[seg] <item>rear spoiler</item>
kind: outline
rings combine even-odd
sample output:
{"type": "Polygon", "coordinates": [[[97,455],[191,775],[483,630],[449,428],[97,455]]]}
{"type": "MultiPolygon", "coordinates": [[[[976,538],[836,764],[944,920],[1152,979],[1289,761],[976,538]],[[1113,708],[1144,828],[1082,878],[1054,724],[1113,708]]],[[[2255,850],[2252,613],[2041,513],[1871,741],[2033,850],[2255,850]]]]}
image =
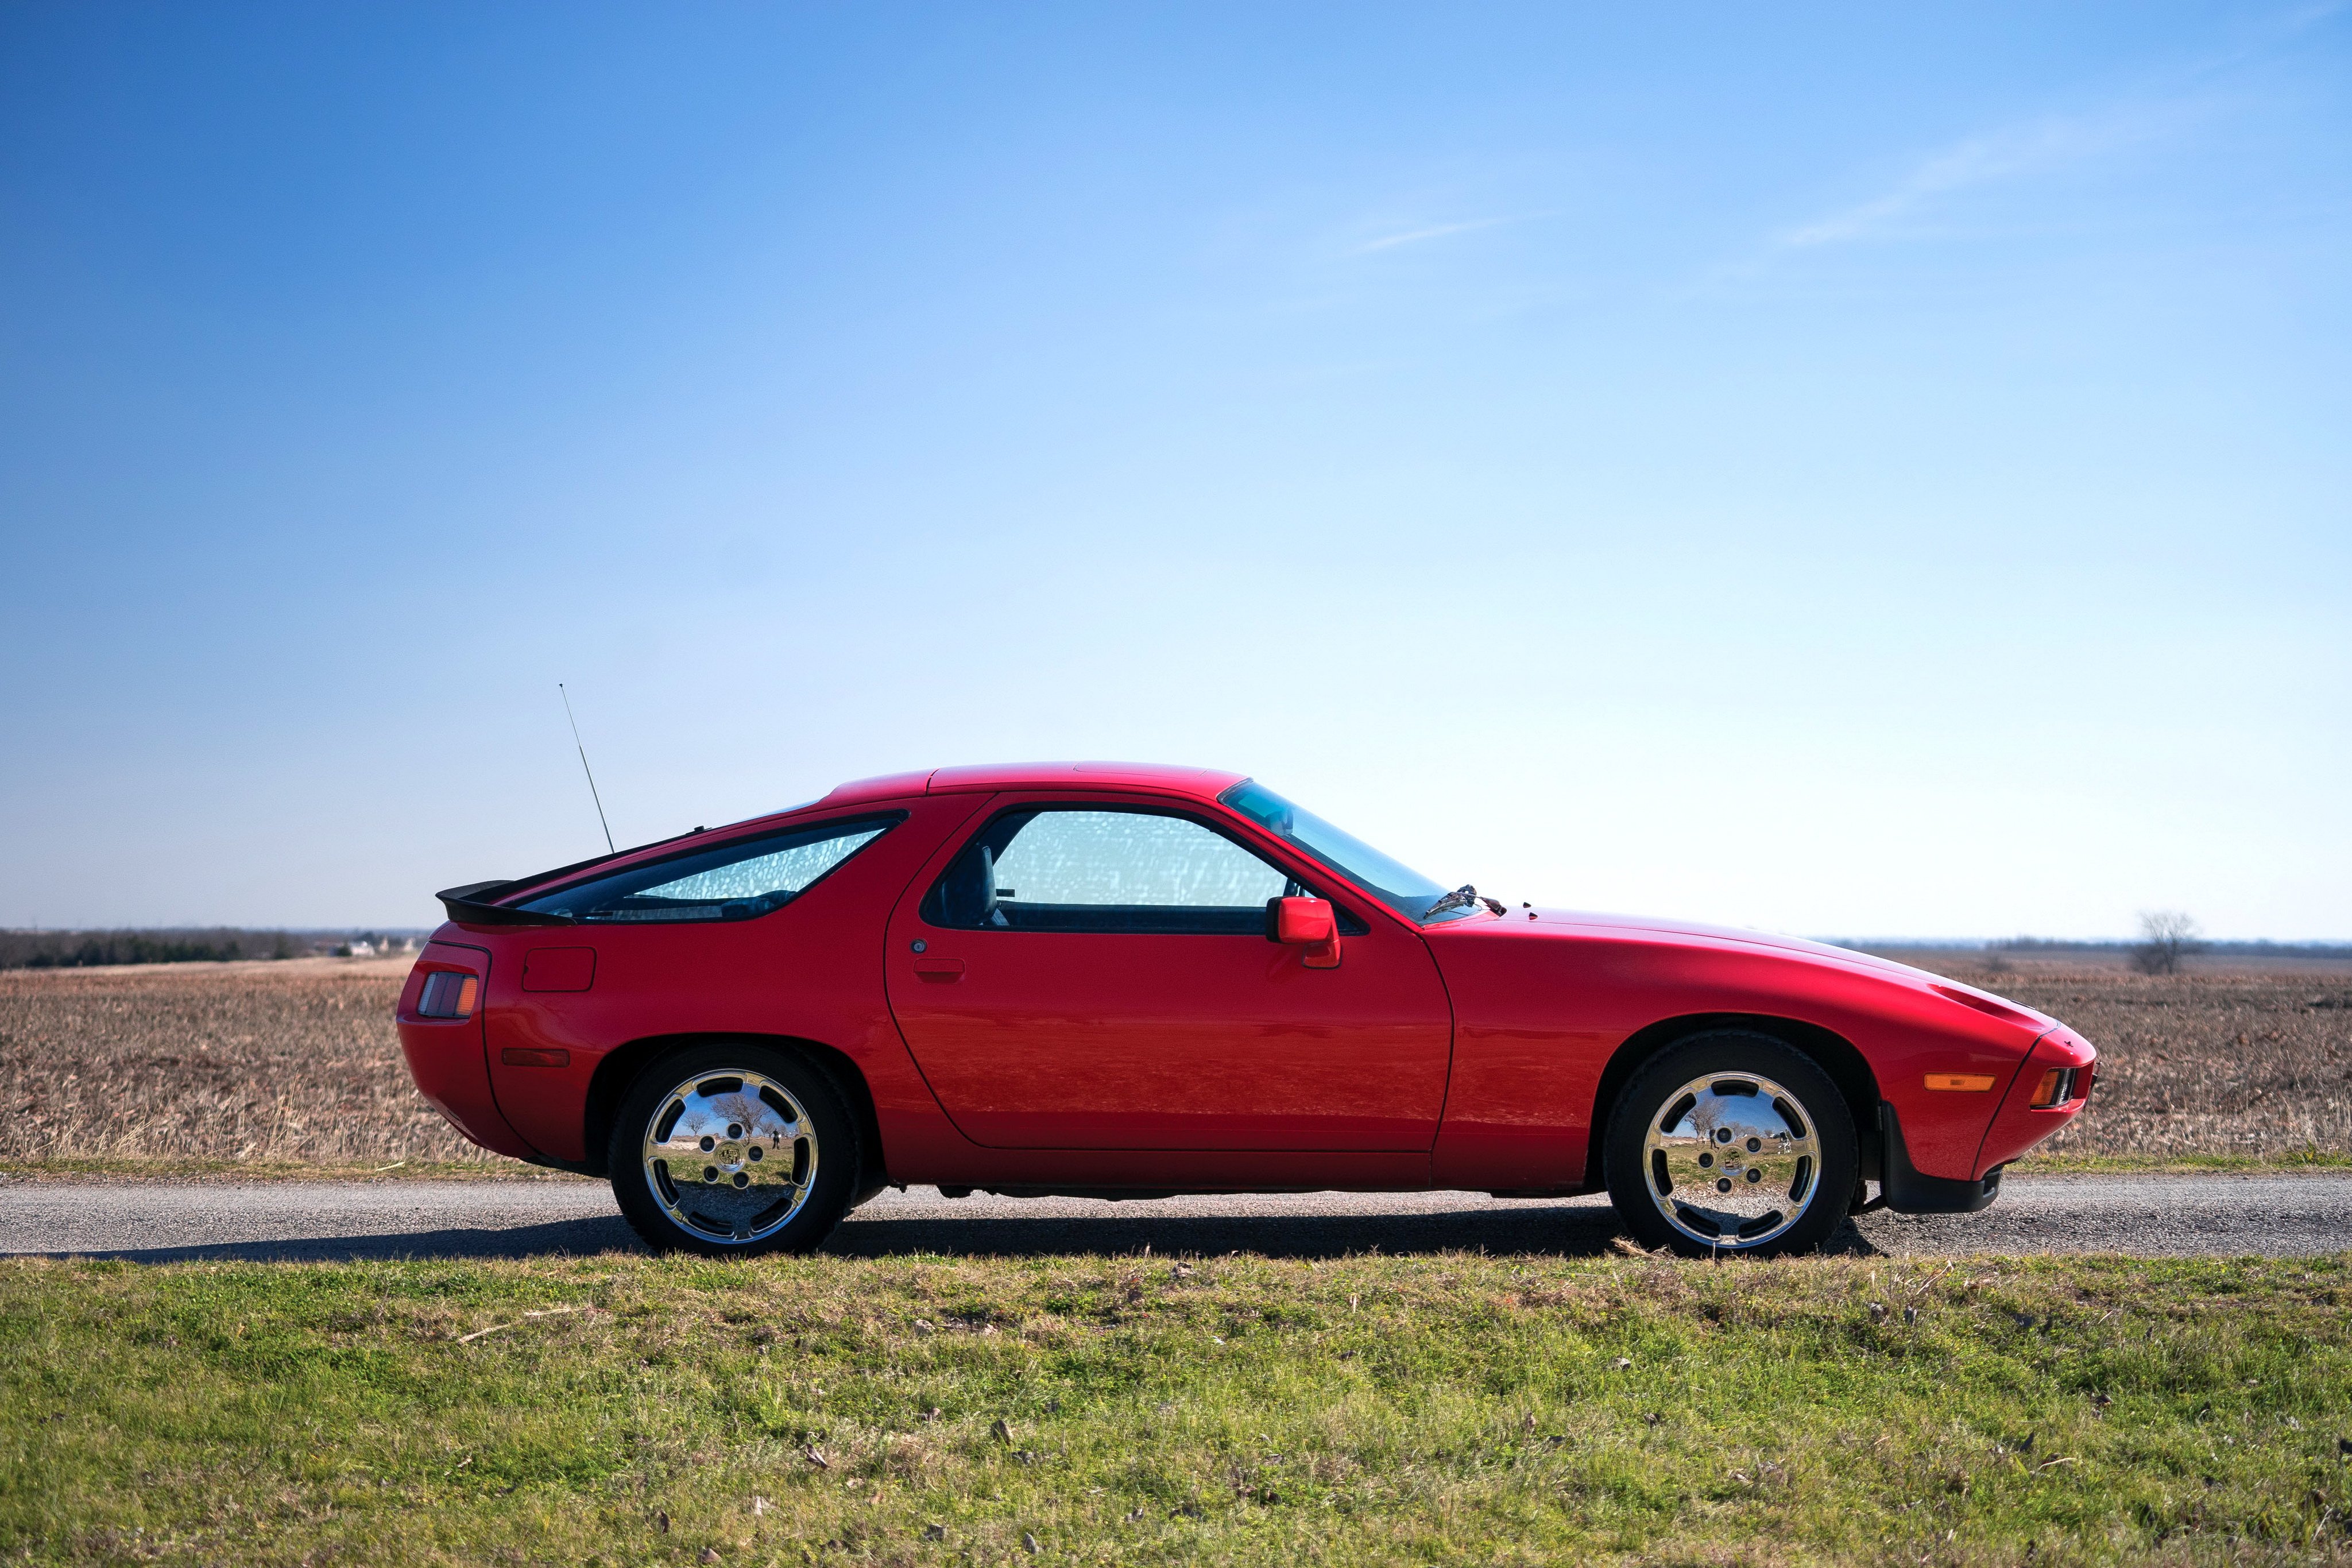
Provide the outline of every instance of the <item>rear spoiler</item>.
{"type": "Polygon", "coordinates": [[[511,880],[494,880],[442,890],[435,895],[444,905],[451,921],[473,925],[558,926],[578,924],[571,916],[500,905],[486,900],[524,884],[511,880]]]}

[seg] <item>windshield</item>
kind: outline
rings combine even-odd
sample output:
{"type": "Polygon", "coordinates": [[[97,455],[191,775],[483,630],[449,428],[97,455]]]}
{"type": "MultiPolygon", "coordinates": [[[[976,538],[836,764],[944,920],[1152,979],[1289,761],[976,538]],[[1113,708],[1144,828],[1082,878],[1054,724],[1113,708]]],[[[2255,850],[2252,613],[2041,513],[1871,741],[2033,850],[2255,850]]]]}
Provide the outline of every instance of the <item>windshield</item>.
{"type": "MultiPolygon", "coordinates": [[[[1220,801],[1329,868],[1334,869],[1408,918],[1420,921],[1448,890],[1253,780],[1245,780],[1221,794],[1220,801]]],[[[1435,920],[1460,918],[1477,912],[1479,906],[1474,904],[1436,914],[1435,920]]]]}

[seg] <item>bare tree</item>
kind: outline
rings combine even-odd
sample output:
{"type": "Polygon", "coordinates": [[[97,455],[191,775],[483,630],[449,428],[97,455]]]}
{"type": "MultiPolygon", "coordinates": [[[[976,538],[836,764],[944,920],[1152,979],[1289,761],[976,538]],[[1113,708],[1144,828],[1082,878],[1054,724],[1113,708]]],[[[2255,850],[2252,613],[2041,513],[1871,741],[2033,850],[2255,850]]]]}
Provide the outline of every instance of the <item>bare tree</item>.
{"type": "Polygon", "coordinates": [[[2147,975],[2168,975],[2179,973],[2184,956],[2202,950],[2204,945],[2198,940],[2199,924],[2184,912],[2143,912],[2139,917],[2142,940],[2130,950],[2133,967],[2147,975]]]}

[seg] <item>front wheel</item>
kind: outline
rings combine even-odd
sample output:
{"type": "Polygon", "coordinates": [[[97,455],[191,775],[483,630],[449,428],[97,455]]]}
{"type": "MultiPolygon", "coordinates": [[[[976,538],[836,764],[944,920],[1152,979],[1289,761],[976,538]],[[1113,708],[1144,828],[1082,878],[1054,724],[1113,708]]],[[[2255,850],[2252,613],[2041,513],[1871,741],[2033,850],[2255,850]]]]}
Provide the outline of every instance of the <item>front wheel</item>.
{"type": "Polygon", "coordinates": [[[814,1249],[837,1224],[856,1189],[861,1161],[857,1124],[828,1075],[797,1056],[761,1044],[717,1041],[671,1053],[646,1066],[625,1098],[612,1131],[608,1165],[617,1203],[634,1229],[656,1252],[686,1251],[723,1258],[814,1249]]]}
{"type": "Polygon", "coordinates": [[[1719,1030],[1689,1038],[1663,1051],[1639,1071],[1616,1101],[1603,1148],[1608,1188],[1621,1219],[1643,1245],[1696,1257],[1728,1252],[1762,1256],[1812,1250],[1825,1241],[1844,1217],[1858,1169],[1857,1140],[1845,1098],[1813,1060],[1775,1038],[1743,1030],[1719,1030]]]}

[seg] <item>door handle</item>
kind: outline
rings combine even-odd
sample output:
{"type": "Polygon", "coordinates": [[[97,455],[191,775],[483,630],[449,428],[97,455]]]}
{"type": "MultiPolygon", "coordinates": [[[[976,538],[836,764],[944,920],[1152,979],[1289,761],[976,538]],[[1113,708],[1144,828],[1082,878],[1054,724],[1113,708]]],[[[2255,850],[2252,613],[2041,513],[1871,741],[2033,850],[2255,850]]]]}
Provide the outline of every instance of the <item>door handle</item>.
{"type": "Polygon", "coordinates": [[[927,983],[941,984],[951,983],[961,979],[965,971],[965,962],[960,958],[919,956],[913,960],[914,969],[919,977],[927,983]]]}

